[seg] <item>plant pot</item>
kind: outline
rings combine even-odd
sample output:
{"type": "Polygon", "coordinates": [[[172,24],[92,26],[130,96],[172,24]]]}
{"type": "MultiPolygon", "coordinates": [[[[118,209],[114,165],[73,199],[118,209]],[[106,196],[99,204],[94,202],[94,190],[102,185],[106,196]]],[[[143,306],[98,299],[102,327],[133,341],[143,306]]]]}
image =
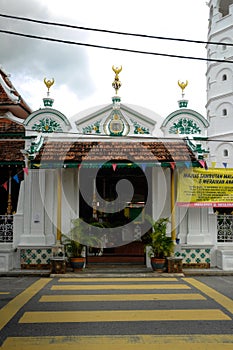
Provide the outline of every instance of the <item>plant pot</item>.
{"type": "Polygon", "coordinates": [[[82,270],[84,268],[85,262],[85,257],[78,257],[74,258],[71,258],[70,260],[70,264],[73,269],[73,271],[82,270]]]}
{"type": "Polygon", "coordinates": [[[159,272],[165,272],[166,270],[166,259],[164,258],[160,258],[152,257],[151,260],[151,265],[153,270],[159,272]]]}

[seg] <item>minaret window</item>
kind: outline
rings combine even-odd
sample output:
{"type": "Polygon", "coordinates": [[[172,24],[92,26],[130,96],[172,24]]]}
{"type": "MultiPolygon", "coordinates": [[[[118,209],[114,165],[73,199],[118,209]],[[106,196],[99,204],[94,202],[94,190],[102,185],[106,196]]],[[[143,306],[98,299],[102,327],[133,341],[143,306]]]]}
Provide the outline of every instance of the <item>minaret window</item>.
{"type": "Polygon", "coordinates": [[[229,6],[233,4],[233,0],[221,0],[219,4],[219,11],[222,15],[223,17],[228,15],[229,13],[229,6]]]}
{"type": "Polygon", "coordinates": [[[225,74],[223,74],[222,79],[222,81],[226,81],[227,79],[227,75],[225,74]]]}
{"type": "Polygon", "coordinates": [[[225,116],[227,116],[227,109],[223,109],[222,111],[222,115],[225,116]]]}
{"type": "Polygon", "coordinates": [[[228,157],[229,153],[227,149],[224,149],[223,151],[223,155],[224,157],[228,157]]]}
{"type": "Polygon", "coordinates": [[[222,50],[225,51],[227,47],[227,45],[225,44],[222,45],[222,50]]]}

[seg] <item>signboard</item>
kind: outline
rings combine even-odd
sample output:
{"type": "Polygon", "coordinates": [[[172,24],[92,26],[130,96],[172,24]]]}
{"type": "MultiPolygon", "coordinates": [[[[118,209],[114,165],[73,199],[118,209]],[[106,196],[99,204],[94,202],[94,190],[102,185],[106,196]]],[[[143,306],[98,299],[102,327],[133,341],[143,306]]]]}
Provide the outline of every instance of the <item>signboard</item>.
{"type": "Polygon", "coordinates": [[[183,170],[179,173],[178,180],[177,206],[194,207],[233,207],[233,169],[209,169],[207,170],[196,168],[189,169],[183,170]]]}

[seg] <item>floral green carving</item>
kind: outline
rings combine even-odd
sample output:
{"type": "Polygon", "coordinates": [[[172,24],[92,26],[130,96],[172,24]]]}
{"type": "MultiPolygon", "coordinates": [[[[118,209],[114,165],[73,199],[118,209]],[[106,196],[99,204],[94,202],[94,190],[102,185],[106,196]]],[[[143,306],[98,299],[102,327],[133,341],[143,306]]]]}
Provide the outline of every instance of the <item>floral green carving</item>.
{"type": "Polygon", "coordinates": [[[41,148],[43,144],[44,139],[41,135],[37,135],[39,136],[35,139],[37,140],[32,141],[30,146],[26,151],[27,156],[28,154],[28,159],[31,160],[33,160],[35,158],[36,154],[41,148]]]}
{"type": "Polygon", "coordinates": [[[134,126],[134,134],[149,134],[149,129],[140,125],[138,122],[131,120],[134,126]]]}
{"type": "Polygon", "coordinates": [[[44,118],[40,120],[39,121],[39,122],[34,124],[32,127],[33,130],[40,131],[47,133],[58,132],[62,132],[62,129],[59,123],[54,120],[50,118],[44,118]]]}
{"type": "Polygon", "coordinates": [[[200,128],[193,120],[186,118],[180,118],[177,123],[175,123],[170,127],[169,132],[171,134],[196,134],[201,133],[201,129],[200,128]]]}
{"type": "Polygon", "coordinates": [[[94,124],[87,126],[83,128],[83,133],[85,134],[89,134],[93,132],[99,134],[100,132],[100,121],[95,122],[94,124]]]}

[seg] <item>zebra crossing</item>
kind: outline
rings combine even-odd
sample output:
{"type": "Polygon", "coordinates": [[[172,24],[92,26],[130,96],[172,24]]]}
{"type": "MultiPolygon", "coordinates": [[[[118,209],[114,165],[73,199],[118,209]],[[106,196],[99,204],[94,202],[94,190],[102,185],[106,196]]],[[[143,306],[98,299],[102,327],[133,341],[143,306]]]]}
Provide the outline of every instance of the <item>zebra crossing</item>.
{"type": "Polygon", "coordinates": [[[233,300],[228,298],[193,278],[160,277],[154,278],[83,278],[40,279],[14,300],[8,309],[0,310],[0,331],[14,316],[13,308],[17,314],[22,306],[23,309],[15,327],[20,329],[20,336],[16,330],[7,336],[0,348],[2,350],[35,350],[43,348],[43,350],[62,349],[126,350],[135,349],[146,350],[155,349],[157,345],[162,349],[191,349],[204,350],[229,349],[233,348],[233,335],[228,329],[232,329],[233,300]],[[228,330],[226,334],[222,332],[214,333],[212,328],[216,329],[223,324],[228,330]],[[205,325],[205,334],[201,334],[205,325]],[[1,322],[2,315],[6,320],[1,322]]]}

